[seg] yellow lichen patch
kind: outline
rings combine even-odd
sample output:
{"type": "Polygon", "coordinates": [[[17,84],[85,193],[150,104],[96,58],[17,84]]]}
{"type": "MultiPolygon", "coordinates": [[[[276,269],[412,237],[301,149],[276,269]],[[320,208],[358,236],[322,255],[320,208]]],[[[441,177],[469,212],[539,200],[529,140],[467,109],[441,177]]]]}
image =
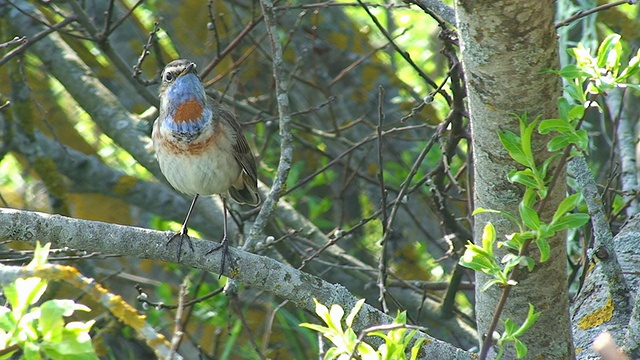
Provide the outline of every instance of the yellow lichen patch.
{"type": "Polygon", "coordinates": [[[379,68],[373,65],[367,65],[362,68],[362,89],[360,89],[364,92],[368,92],[372,90],[380,77],[381,71],[379,68]]]}
{"type": "Polygon", "coordinates": [[[343,33],[337,32],[331,32],[328,37],[328,39],[331,44],[337,48],[341,50],[345,50],[348,48],[347,43],[349,39],[347,35],[343,33]]]}
{"type": "Polygon", "coordinates": [[[600,325],[608,321],[612,318],[614,309],[611,298],[610,296],[607,301],[603,307],[585,316],[578,322],[577,327],[583,330],[592,328],[600,325]]]}
{"type": "Polygon", "coordinates": [[[147,344],[152,348],[156,348],[156,347],[161,345],[165,345],[168,343],[166,338],[161,334],[158,333],[158,336],[148,341],[147,344]]]}
{"type": "Polygon", "coordinates": [[[109,303],[109,309],[112,314],[122,322],[138,331],[142,329],[146,324],[145,320],[145,316],[138,314],[136,310],[127,303],[118,295],[110,296],[109,303]]]}
{"type": "Polygon", "coordinates": [[[581,347],[577,347],[574,351],[574,352],[576,355],[582,352],[583,348],[581,347]]]}
{"type": "Polygon", "coordinates": [[[231,278],[234,278],[238,276],[239,274],[239,269],[238,267],[232,266],[230,269],[229,274],[231,278]]]}
{"type": "Polygon", "coordinates": [[[113,190],[115,193],[121,196],[127,195],[133,188],[137,183],[137,179],[134,177],[126,175],[122,175],[118,180],[116,184],[114,185],[113,190]]]}

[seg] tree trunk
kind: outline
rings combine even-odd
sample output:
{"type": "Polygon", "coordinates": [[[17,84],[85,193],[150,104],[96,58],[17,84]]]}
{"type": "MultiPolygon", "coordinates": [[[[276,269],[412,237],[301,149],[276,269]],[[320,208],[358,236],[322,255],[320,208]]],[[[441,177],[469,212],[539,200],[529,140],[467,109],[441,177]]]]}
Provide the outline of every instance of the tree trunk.
{"type": "MultiPolygon", "coordinates": [[[[524,188],[508,181],[505,175],[517,166],[502,146],[497,135],[500,130],[510,130],[519,134],[518,120],[512,115],[527,113],[530,121],[539,115],[545,118],[556,117],[556,99],[562,94],[558,75],[540,73],[546,69],[558,69],[558,59],[556,35],[553,23],[553,1],[487,0],[457,0],[456,9],[464,72],[466,77],[472,131],[475,181],[474,206],[518,213],[518,204],[522,198],[524,188]]],[[[527,358],[564,359],[573,357],[567,288],[565,240],[562,234],[550,240],[553,255],[547,262],[536,265],[534,272],[519,271],[518,284],[510,293],[501,319],[510,318],[519,325],[525,320],[529,302],[542,314],[535,325],[520,339],[529,347],[527,358]]],[[[488,279],[486,275],[478,274],[476,278],[476,313],[479,332],[484,337],[494,314],[502,290],[495,286],[484,292],[480,290],[488,279]]],[[[517,231],[516,226],[503,216],[485,213],[475,217],[474,238],[480,240],[484,226],[489,221],[493,222],[500,237],[517,231]]],[[[565,175],[562,171],[540,216],[548,220],[565,194],[565,175]]],[[[545,146],[546,138],[534,136],[534,151],[540,164],[549,156],[545,146]]],[[[516,358],[512,347],[507,346],[505,358],[516,358]]],[[[537,250],[534,245],[530,254],[535,260],[540,259],[537,250]]],[[[497,331],[502,333],[503,329],[499,323],[497,331]]],[[[505,253],[500,251],[495,255],[501,257],[505,253]]]]}

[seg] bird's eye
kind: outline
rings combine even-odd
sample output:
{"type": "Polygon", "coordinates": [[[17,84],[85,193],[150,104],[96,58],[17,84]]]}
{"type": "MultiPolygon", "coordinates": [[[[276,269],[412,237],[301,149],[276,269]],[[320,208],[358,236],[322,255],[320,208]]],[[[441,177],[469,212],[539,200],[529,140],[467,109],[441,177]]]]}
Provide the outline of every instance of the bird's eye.
{"type": "Polygon", "coordinates": [[[166,82],[170,82],[174,80],[174,74],[171,72],[167,72],[164,74],[163,81],[166,82]]]}

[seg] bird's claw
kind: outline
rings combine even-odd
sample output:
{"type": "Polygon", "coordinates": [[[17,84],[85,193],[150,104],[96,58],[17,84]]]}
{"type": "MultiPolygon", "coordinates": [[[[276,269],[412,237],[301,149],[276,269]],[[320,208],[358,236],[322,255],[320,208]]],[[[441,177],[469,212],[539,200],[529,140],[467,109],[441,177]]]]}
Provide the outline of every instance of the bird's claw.
{"type": "Polygon", "coordinates": [[[191,249],[192,253],[194,250],[192,242],[187,230],[185,229],[179,232],[172,235],[166,243],[165,246],[168,246],[174,239],[179,238],[180,238],[178,248],[177,261],[180,262],[181,255],[182,251],[182,247],[184,239],[186,238],[190,249],[191,249]]]}
{"type": "Polygon", "coordinates": [[[226,259],[229,253],[228,244],[226,237],[226,236],[222,238],[220,243],[206,253],[205,255],[208,255],[218,250],[222,249],[222,256],[221,269],[219,275],[219,279],[225,271],[226,259]]]}

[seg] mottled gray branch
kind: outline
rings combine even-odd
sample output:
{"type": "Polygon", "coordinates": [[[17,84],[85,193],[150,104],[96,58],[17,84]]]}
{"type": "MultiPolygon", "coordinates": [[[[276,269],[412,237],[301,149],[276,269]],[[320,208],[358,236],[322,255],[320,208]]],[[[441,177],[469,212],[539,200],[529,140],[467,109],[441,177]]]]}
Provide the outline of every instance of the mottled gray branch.
{"type": "Polygon", "coordinates": [[[251,249],[253,243],[260,235],[263,231],[277,203],[288,176],[292,161],[293,155],[293,145],[290,127],[291,118],[289,108],[288,86],[287,77],[284,67],[284,63],[281,42],[276,24],[275,15],[272,2],[269,0],[261,0],[260,2],[271,47],[273,67],[273,74],[275,81],[276,99],[278,108],[279,120],[280,152],[281,152],[276,175],[270,190],[257,217],[245,243],[242,249],[251,249]]]}
{"type": "MultiPolygon", "coordinates": [[[[33,245],[37,240],[43,243],[51,242],[57,248],[65,247],[106,253],[125,254],[143,259],[151,259],[168,262],[177,261],[176,244],[166,247],[166,233],[146,229],[71,218],[41,213],[0,208],[0,240],[24,241],[33,245]]],[[[256,255],[230,247],[230,258],[223,274],[251,287],[263,290],[290,301],[302,308],[311,312],[315,310],[314,298],[325,304],[339,304],[346,309],[351,309],[357,300],[347,289],[340,285],[329,283],[317,277],[282,264],[268,257],[256,255]]],[[[194,252],[187,252],[181,256],[181,264],[195,268],[216,273],[221,273],[221,252],[215,252],[209,255],[204,255],[216,243],[202,240],[193,240],[194,252]]],[[[449,344],[431,337],[423,333],[418,334],[428,340],[423,344],[420,358],[429,359],[472,359],[472,355],[449,344]]],[[[390,323],[393,319],[365,303],[354,323],[354,330],[359,331],[371,325],[390,323]]]]}
{"type": "Polygon", "coordinates": [[[638,344],[640,337],[640,311],[637,291],[640,287],[640,280],[637,275],[640,267],[640,216],[636,216],[627,222],[613,240],[618,251],[615,255],[621,267],[621,271],[613,274],[608,273],[610,270],[606,259],[597,262],[590,272],[578,296],[572,306],[572,321],[574,342],[576,349],[583,349],[575,354],[577,359],[595,359],[596,355],[591,347],[594,339],[604,331],[608,331],[614,339],[616,343],[620,345],[636,360],[640,355],[638,344]],[[608,278],[612,277],[626,278],[629,285],[629,291],[621,293],[619,287],[608,278]],[[616,297],[626,297],[633,308],[619,306],[616,302],[616,297]]]}
{"type": "Polygon", "coordinates": [[[419,4],[420,7],[429,9],[439,16],[445,21],[455,26],[456,22],[455,10],[440,0],[410,0],[413,2],[419,4]]]}
{"type": "Polygon", "coordinates": [[[593,232],[595,241],[594,246],[595,254],[601,249],[607,254],[607,257],[602,259],[602,265],[605,269],[605,274],[609,275],[610,286],[618,289],[620,294],[626,294],[628,291],[628,287],[623,278],[617,276],[622,272],[616,256],[613,237],[602,206],[603,202],[598,191],[596,183],[584,157],[578,155],[568,162],[568,172],[571,174],[582,191],[583,197],[587,205],[593,228],[593,232]]]}

